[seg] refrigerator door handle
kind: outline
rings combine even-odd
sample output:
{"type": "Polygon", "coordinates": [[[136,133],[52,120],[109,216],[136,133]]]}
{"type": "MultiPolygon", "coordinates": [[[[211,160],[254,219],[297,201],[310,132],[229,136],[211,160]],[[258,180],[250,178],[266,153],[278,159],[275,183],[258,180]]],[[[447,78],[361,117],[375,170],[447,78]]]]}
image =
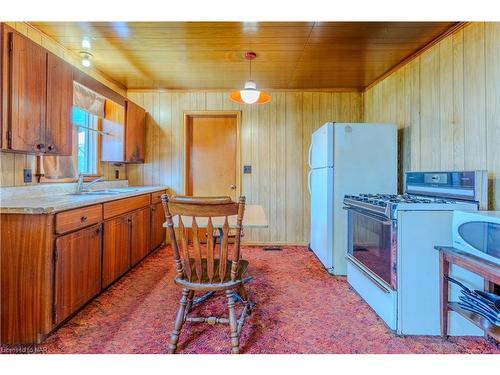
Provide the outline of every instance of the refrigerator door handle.
{"type": "Polygon", "coordinates": [[[309,147],[308,154],[308,164],[311,169],[312,167],[311,162],[312,154],[312,150],[313,144],[311,140],[311,143],[309,147]]]}
{"type": "Polygon", "coordinates": [[[311,169],[308,173],[308,190],[310,196],[311,194],[311,178],[313,170],[311,169]]]}

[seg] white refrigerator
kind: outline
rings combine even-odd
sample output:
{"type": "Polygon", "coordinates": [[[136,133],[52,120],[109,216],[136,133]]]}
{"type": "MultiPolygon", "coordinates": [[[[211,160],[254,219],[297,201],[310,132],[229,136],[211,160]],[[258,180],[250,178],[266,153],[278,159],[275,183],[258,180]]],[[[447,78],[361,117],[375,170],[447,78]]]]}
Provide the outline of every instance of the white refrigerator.
{"type": "Polygon", "coordinates": [[[308,187],[310,195],[310,248],[330,273],[334,275],[346,275],[347,233],[347,213],[343,208],[344,195],[353,195],[365,193],[372,194],[378,193],[397,194],[397,127],[393,124],[349,123],[338,123],[328,122],[312,134],[309,152],[309,164],[308,187]]]}

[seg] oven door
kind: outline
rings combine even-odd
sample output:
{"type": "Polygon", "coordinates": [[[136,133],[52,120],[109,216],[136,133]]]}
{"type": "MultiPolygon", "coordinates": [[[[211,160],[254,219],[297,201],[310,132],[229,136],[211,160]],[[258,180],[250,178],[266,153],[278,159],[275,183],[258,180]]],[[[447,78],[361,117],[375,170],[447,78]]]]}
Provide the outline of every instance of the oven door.
{"type": "Polygon", "coordinates": [[[348,210],[348,256],[351,261],[369,275],[375,281],[380,283],[384,286],[396,290],[397,285],[396,270],[397,237],[396,222],[385,217],[365,211],[349,207],[348,210]]]}

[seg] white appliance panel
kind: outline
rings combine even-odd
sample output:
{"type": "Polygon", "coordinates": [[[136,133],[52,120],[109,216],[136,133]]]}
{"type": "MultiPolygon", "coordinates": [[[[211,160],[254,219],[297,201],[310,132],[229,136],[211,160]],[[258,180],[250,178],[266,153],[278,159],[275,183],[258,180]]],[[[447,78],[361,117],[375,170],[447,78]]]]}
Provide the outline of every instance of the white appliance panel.
{"type": "Polygon", "coordinates": [[[395,124],[344,124],[336,123],[334,129],[334,201],[333,210],[335,223],[333,238],[333,274],[338,275],[346,275],[347,233],[347,212],[343,208],[344,196],[375,192],[393,194],[397,193],[397,133],[395,124]]]}
{"type": "Polygon", "coordinates": [[[397,313],[396,309],[397,305],[397,296],[395,291],[389,289],[385,290],[378,286],[362,271],[355,265],[348,261],[347,264],[347,278],[348,282],[356,291],[370,306],[380,317],[387,325],[391,330],[395,330],[397,323],[397,313]]]}
{"type": "Polygon", "coordinates": [[[330,268],[332,263],[332,240],[333,214],[331,208],[331,204],[333,193],[333,168],[322,168],[310,170],[310,177],[311,196],[310,223],[311,227],[310,234],[310,247],[326,268],[330,268]]]}
{"type": "MultiPolygon", "coordinates": [[[[398,226],[398,326],[397,333],[408,335],[440,335],[440,302],[439,279],[439,252],[434,249],[435,245],[449,245],[452,241],[451,231],[453,211],[400,211],[397,218],[398,226]]],[[[479,329],[465,319],[450,313],[450,320],[453,316],[453,323],[449,327],[449,334],[453,336],[458,335],[478,335],[479,329]]],[[[483,279],[456,267],[451,269],[450,276],[478,289],[482,289],[483,279]]],[[[450,300],[458,300],[457,287],[451,286],[450,300]]]]}
{"type": "Polygon", "coordinates": [[[314,132],[311,137],[311,143],[309,151],[309,168],[311,169],[327,167],[333,167],[333,133],[334,123],[327,123],[321,127],[314,132]]]}

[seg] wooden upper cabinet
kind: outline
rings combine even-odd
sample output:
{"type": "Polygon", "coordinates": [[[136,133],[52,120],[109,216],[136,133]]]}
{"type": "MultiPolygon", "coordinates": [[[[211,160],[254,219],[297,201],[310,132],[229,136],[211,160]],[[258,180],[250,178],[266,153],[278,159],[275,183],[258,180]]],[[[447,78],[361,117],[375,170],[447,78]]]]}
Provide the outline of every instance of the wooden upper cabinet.
{"type": "Polygon", "coordinates": [[[111,100],[106,99],[105,104],[105,115],[102,124],[102,130],[103,132],[101,140],[101,161],[118,162],[124,162],[124,148],[125,126],[125,106],[117,103],[111,100]]]}
{"type": "Polygon", "coordinates": [[[73,100],[73,70],[72,66],[6,25],[2,25],[3,34],[2,39],[2,113],[2,144],[2,148],[21,152],[41,154],[64,155],[72,155],[72,130],[71,115],[73,100]]]}
{"type": "Polygon", "coordinates": [[[101,241],[102,237],[101,224],[56,238],[56,244],[54,314],[54,324],[58,324],[86,303],[97,294],[101,291],[101,266],[102,252],[101,241]]]}
{"type": "Polygon", "coordinates": [[[131,101],[126,101],[126,115],[125,138],[125,149],[124,162],[143,163],[145,159],[145,137],[146,115],[145,110],[131,101]]]}
{"type": "Polygon", "coordinates": [[[73,102],[73,68],[68,63],[51,53],[47,53],[47,90],[46,113],[46,126],[45,133],[46,153],[50,154],[71,156],[72,152],[72,132],[73,128],[71,119],[73,102]]]}
{"type": "Polygon", "coordinates": [[[143,163],[145,159],[145,136],[146,114],[145,110],[131,101],[126,101],[125,108],[111,101],[106,100],[105,118],[102,125],[104,133],[101,144],[101,160],[111,162],[143,163]]]}
{"type": "Polygon", "coordinates": [[[47,55],[45,50],[27,38],[15,32],[9,32],[8,36],[9,68],[9,103],[8,107],[9,113],[9,122],[7,131],[8,149],[33,153],[40,153],[45,151],[45,121],[46,99],[46,61],[47,55]]]}
{"type": "MultiPolygon", "coordinates": [[[[6,100],[7,96],[8,70],[6,69],[7,65],[7,51],[4,45],[8,42],[5,30],[5,27],[3,23],[0,23],[0,148],[4,150],[4,145],[6,132],[4,130],[4,124],[7,124],[7,120],[6,113],[7,104],[6,100]]],[[[7,146],[5,143],[5,149],[7,146]]]]}

